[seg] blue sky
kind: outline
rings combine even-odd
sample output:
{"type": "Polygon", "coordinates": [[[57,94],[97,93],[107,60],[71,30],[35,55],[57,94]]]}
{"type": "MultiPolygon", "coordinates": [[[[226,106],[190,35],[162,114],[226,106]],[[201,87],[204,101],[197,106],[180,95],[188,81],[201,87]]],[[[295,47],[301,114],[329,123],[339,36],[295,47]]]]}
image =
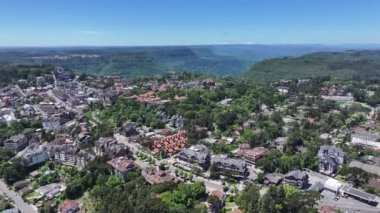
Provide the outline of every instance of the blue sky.
{"type": "Polygon", "coordinates": [[[58,46],[91,45],[101,46],[106,45],[166,45],[250,43],[278,44],[311,43],[315,44],[380,43],[380,1],[376,0],[0,0],[0,46],[58,46]]]}

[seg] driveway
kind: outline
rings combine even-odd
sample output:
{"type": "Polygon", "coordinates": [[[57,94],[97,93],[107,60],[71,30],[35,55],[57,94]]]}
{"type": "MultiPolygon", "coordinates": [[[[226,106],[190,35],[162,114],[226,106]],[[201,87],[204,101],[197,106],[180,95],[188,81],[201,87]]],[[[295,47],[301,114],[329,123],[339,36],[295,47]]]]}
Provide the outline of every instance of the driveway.
{"type": "Polygon", "coordinates": [[[0,193],[4,196],[9,198],[11,202],[13,202],[16,208],[17,208],[23,213],[36,213],[38,212],[36,207],[25,202],[24,201],[21,196],[20,196],[15,192],[9,189],[5,183],[4,184],[3,180],[0,180],[0,193]]]}

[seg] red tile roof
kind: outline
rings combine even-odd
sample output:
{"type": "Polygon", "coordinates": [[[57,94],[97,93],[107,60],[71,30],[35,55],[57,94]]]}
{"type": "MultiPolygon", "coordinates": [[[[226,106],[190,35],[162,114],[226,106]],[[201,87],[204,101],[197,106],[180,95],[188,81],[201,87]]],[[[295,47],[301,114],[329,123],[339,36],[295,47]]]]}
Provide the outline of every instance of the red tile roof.
{"type": "Polygon", "coordinates": [[[335,208],[327,205],[324,205],[320,207],[318,212],[321,213],[335,213],[335,208]]]}
{"type": "Polygon", "coordinates": [[[218,197],[220,201],[224,201],[225,197],[225,193],[222,191],[218,190],[214,190],[212,191],[211,191],[209,195],[212,195],[218,197]]]}
{"type": "Polygon", "coordinates": [[[115,169],[121,172],[124,172],[129,170],[130,169],[135,167],[134,162],[125,157],[117,157],[119,158],[115,158],[107,162],[110,165],[115,169]]]}
{"type": "Polygon", "coordinates": [[[65,201],[60,206],[59,204],[58,211],[58,212],[63,213],[69,213],[76,212],[80,210],[78,201],[74,200],[67,200],[65,201]]]}
{"type": "Polygon", "coordinates": [[[182,150],[184,147],[186,143],[186,133],[183,131],[181,131],[177,133],[177,134],[166,137],[163,139],[154,141],[152,153],[155,154],[162,150],[169,154],[173,153],[175,151],[182,150]]]}

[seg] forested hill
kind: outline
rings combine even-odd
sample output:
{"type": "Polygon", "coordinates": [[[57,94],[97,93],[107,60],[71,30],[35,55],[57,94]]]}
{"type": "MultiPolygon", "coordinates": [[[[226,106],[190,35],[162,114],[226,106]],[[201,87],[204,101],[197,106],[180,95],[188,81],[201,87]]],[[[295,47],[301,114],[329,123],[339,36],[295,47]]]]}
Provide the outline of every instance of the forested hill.
{"type": "Polygon", "coordinates": [[[174,46],[172,47],[87,47],[65,48],[20,48],[0,50],[0,66],[16,65],[20,64],[29,65],[43,64],[54,65],[59,65],[78,72],[86,72],[91,74],[108,75],[114,74],[131,77],[149,76],[171,72],[181,72],[185,71],[192,72],[199,72],[217,75],[239,75],[249,68],[251,63],[231,56],[219,55],[213,52],[211,48],[207,47],[174,46]]]}
{"type": "MultiPolygon", "coordinates": [[[[149,76],[171,72],[199,72],[221,76],[228,75],[242,75],[253,63],[261,60],[287,56],[296,57],[313,52],[326,51],[342,51],[347,49],[347,46],[300,45],[254,45],[246,44],[232,45],[200,45],[178,46],[157,46],[135,47],[59,47],[37,48],[0,48],[0,66],[19,65],[38,65],[42,64],[63,66],[68,69],[78,72],[86,72],[92,74],[106,75],[115,74],[131,77],[149,76]]],[[[367,48],[362,46],[353,46],[352,49],[367,48]]]]}
{"type": "Polygon", "coordinates": [[[367,50],[365,51],[355,51],[333,52],[321,52],[309,54],[299,57],[292,58],[286,57],[260,61],[253,65],[244,75],[247,78],[258,82],[265,81],[271,81],[280,79],[303,78],[329,75],[333,77],[345,78],[355,76],[359,76],[365,78],[380,77],[380,50],[367,50]]]}

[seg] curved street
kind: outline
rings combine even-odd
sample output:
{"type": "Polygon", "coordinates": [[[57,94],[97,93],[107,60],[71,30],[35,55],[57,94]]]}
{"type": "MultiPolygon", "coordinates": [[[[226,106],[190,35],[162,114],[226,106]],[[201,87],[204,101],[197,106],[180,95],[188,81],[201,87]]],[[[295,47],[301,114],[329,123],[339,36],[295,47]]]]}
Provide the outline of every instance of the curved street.
{"type": "Polygon", "coordinates": [[[3,180],[0,180],[0,192],[3,196],[8,198],[14,205],[17,208],[22,212],[20,213],[36,213],[38,212],[36,207],[25,202],[20,195],[19,195],[15,192],[9,189],[5,183],[4,184],[3,180]]]}

